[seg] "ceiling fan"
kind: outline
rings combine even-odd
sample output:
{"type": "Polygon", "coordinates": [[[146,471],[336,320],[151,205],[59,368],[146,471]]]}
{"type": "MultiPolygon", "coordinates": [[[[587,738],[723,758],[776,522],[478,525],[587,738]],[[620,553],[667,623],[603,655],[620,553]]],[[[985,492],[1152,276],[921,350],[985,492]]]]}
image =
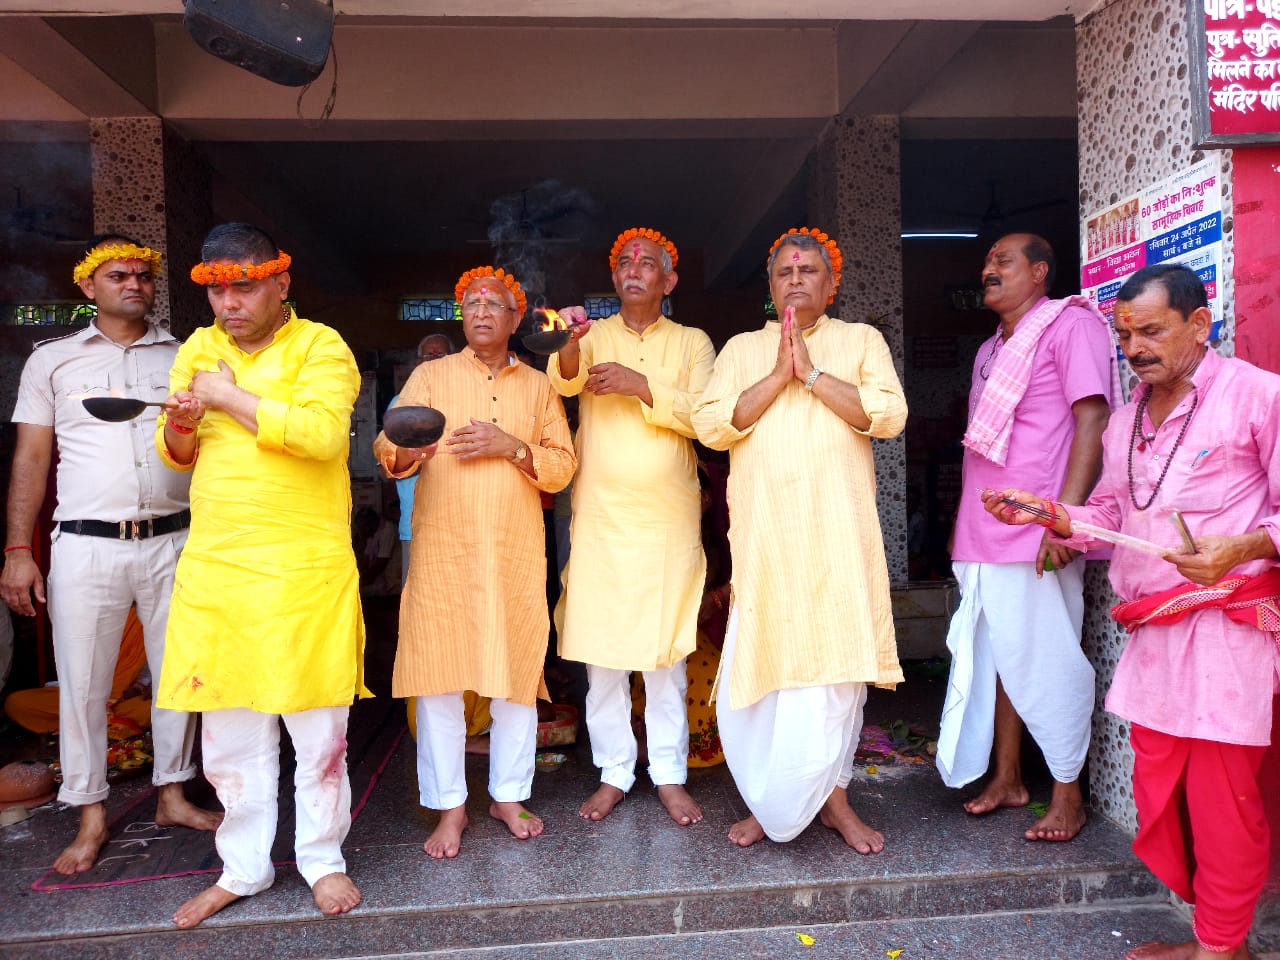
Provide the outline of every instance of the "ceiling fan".
{"type": "Polygon", "coordinates": [[[513,193],[498,197],[489,205],[490,220],[487,230],[487,243],[499,248],[541,247],[560,244],[580,243],[583,218],[595,211],[595,203],[588,192],[580,188],[566,187],[554,179],[546,179],[513,193]]]}
{"type": "Polygon", "coordinates": [[[1006,210],[998,197],[996,180],[988,180],[989,197],[986,207],[981,211],[948,211],[955,216],[962,217],[975,224],[977,231],[981,237],[987,237],[1003,230],[1007,221],[1064,204],[1068,202],[1068,197],[1059,196],[1012,208],[1006,210]]]}

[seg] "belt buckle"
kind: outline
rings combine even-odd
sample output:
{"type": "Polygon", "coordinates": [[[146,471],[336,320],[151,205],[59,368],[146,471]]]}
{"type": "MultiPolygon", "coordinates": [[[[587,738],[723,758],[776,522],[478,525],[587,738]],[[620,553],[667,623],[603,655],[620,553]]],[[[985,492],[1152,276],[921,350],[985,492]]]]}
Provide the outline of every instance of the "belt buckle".
{"type": "Polygon", "coordinates": [[[140,538],[139,529],[139,521],[121,521],[122,533],[122,539],[129,539],[136,540],[140,538]],[[125,535],[125,527],[127,523],[129,525],[128,536],[125,535]]]}

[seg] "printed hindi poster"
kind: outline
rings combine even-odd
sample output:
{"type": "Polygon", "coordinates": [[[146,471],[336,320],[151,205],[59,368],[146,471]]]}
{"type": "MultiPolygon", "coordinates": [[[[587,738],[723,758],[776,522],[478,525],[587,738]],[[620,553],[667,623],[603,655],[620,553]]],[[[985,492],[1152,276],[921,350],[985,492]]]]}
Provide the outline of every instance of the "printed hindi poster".
{"type": "Polygon", "coordinates": [[[1280,0],[1188,0],[1188,28],[1192,89],[1193,132],[1197,147],[1219,147],[1280,141],[1280,0]]]}
{"type": "Polygon", "coordinates": [[[1221,337],[1222,305],[1218,287],[1222,258],[1221,155],[1210,152],[1205,159],[1178,174],[1151,185],[1136,194],[1084,217],[1081,233],[1081,290],[1097,304],[1104,316],[1111,320],[1117,291],[1128,277],[1147,264],[1180,263],[1195,271],[1205,285],[1213,315],[1212,339],[1221,337]]]}

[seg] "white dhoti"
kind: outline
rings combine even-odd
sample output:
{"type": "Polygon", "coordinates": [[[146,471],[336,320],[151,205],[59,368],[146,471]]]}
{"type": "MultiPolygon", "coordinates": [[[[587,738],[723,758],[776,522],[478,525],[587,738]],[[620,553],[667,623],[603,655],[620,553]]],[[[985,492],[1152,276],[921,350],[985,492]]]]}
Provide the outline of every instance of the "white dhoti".
{"type": "Polygon", "coordinates": [[[937,762],[944,784],[961,787],[986,773],[993,743],[997,676],[1014,707],[1041,750],[1054,779],[1065,784],[1077,780],[1088,752],[1095,695],[1095,672],[1080,647],[1083,612],[1083,559],[1078,559],[1065,568],[1036,577],[1034,562],[999,563],[955,562],[954,567],[962,598],[951,622],[947,640],[952,662],[938,743],[937,762]]]}
{"type": "MultiPolygon", "coordinates": [[[[134,604],[142,628],[147,659],[153,678],[159,679],[177,559],[187,538],[187,529],[144,539],[124,540],[67,533],[55,528],[52,539],[48,594],[59,686],[59,749],[64,780],[57,799],[64,803],[80,806],[104,801],[109,792],[106,775],[107,705],[128,611],[134,604]]],[[[196,714],[152,707],[153,782],[156,786],[192,780],[197,770],[191,761],[196,725],[196,714]]]]}
{"type": "MultiPolygon", "coordinates": [[[[627,793],[634,784],[638,748],[632,725],[631,671],[586,664],[589,684],[585,707],[594,764],[601,770],[601,781],[627,793]]],[[[646,744],[649,760],[648,774],[655,785],[684,784],[686,780],[689,733],[686,697],[688,685],[685,660],[668,667],[644,671],[646,744]]]]}
{"type": "MultiPolygon", "coordinates": [[[[416,697],[417,766],[421,805],[436,810],[448,810],[463,805],[467,796],[465,765],[466,721],[463,693],[458,692],[416,697]]],[[[522,802],[529,799],[534,775],[537,732],[537,711],[535,706],[513,703],[505,699],[493,698],[489,705],[493,722],[489,734],[489,792],[493,800],[499,802],[522,802]]]]}
{"type": "Polygon", "coordinates": [[[721,684],[716,695],[717,721],[725,759],[742,798],[769,838],[779,843],[793,839],[808,826],[837,787],[848,787],[861,730],[867,685],[851,682],[773,691],[755,703],[737,710],[729,708],[728,678],[738,637],[738,614],[736,605],[730,615],[721,661],[721,684]]]}
{"type": "Polygon", "coordinates": [[[290,733],[296,757],[295,784],[295,854],[298,871],[310,886],[331,873],[347,872],[341,846],[351,826],[351,793],[347,770],[346,737],[349,707],[318,707],[280,716],[241,708],[207,711],[202,716],[202,747],[206,778],[214,785],[226,814],[216,833],[216,847],[225,867],[216,885],[242,897],[268,889],[275,880],[271,854],[278,818],[279,745],[281,720],[290,733]]]}

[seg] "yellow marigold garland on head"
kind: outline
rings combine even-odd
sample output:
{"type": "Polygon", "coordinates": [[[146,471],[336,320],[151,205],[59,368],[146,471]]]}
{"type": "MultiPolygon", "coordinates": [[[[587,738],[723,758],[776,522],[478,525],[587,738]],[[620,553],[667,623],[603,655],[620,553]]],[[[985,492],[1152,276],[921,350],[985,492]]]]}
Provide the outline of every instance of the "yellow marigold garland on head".
{"type": "Polygon", "coordinates": [[[263,279],[286,271],[291,264],[291,256],[278,249],[276,258],[261,263],[248,265],[235,263],[199,263],[191,269],[190,276],[193,281],[202,286],[213,284],[227,284],[244,279],[263,279]]]}
{"type": "Polygon", "coordinates": [[[98,267],[109,260],[140,260],[150,264],[153,272],[159,272],[162,253],[149,247],[141,247],[131,243],[107,242],[93,248],[75,267],[73,273],[73,280],[76,284],[91,277],[98,267]]]}
{"type": "Polygon", "coordinates": [[[672,270],[678,264],[678,251],[674,243],[659,231],[648,228],[632,227],[619,234],[612,247],[609,259],[611,270],[616,270],[619,255],[627,241],[637,238],[647,239],[657,244],[664,249],[670,255],[672,270]]]}
{"type": "Polygon", "coordinates": [[[523,318],[527,307],[527,297],[520,284],[513,275],[501,268],[496,268],[492,266],[481,266],[467,271],[460,276],[455,286],[455,300],[460,305],[467,289],[476,279],[492,278],[502,283],[514,296],[518,313],[523,318]]]}
{"type": "Polygon", "coordinates": [[[832,303],[841,281],[843,259],[842,254],[836,242],[825,233],[817,228],[803,227],[790,229],[776,240],[770,248],[766,259],[767,265],[771,265],[775,251],[790,237],[797,235],[805,235],[810,236],[819,242],[827,251],[830,258],[833,284],[833,291],[828,300],[828,304],[832,303]]]}

